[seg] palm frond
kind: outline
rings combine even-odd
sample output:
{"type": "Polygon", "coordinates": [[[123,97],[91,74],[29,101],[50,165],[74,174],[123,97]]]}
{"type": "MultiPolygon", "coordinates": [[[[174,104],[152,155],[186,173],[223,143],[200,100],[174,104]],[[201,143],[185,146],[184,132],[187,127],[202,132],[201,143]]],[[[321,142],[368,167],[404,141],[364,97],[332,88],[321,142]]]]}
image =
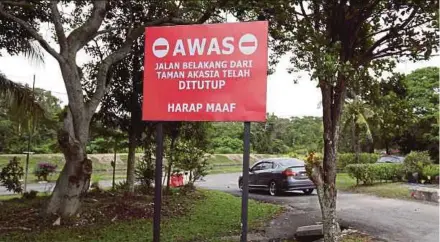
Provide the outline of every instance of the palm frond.
{"type": "Polygon", "coordinates": [[[7,105],[13,110],[17,113],[24,114],[32,112],[34,118],[44,116],[44,110],[36,101],[32,93],[32,90],[20,84],[14,82],[1,73],[0,74],[0,98],[6,101],[6,105],[7,105]]]}
{"type": "Polygon", "coordinates": [[[29,59],[32,64],[38,65],[43,64],[43,66],[45,62],[44,59],[44,52],[40,46],[34,42],[29,42],[31,41],[27,42],[26,42],[23,44],[24,48],[23,53],[25,57],[29,59]]]}
{"type": "Polygon", "coordinates": [[[356,124],[357,122],[357,124],[365,127],[366,131],[367,139],[371,142],[373,140],[372,133],[367,120],[363,114],[359,113],[357,116],[356,124]]]}

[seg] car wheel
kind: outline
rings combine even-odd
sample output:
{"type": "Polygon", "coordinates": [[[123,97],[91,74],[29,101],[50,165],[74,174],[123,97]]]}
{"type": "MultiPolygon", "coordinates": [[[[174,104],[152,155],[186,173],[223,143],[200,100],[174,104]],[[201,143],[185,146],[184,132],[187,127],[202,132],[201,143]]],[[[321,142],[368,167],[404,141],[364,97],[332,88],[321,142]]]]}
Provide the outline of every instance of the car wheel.
{"type": "Polygon", "coordinates": [[[308,195],[312,194],[314,189],[306,189],[302,190],[304,194],[308,195]]]}
{"type": "Polygon", "coordinates": [[[238,187],[239,186],[240,191],[244,190],[243,189],[243,181],[241,178],[239,181],[238,187]]]}
{"type": "Polygon", "coordinates": [[[278,195],[279,192],[277,183],[275,181],[271,181],[269,187],[269,193],[271,196],[275,196],[278,195]]]}

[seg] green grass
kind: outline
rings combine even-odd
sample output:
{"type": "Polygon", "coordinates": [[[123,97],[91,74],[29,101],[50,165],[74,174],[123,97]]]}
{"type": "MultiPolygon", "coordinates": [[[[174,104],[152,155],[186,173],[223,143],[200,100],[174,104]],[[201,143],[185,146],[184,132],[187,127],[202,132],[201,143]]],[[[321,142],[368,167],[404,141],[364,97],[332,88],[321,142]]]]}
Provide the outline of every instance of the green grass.
{"type": "Polygon", "coordinates": [[[208,158],[208,163],[212,165],[221,164],[231,164],[238,163],[230,159],[225,155],[213,155],[208,158]]]}
{"type": "MultiPolygon", "coordinates": [[[[161,231],[162,232],[161,241],[212,241],[224,236],[235,235],[239,233],[240,227],[240,220],[241,202],[240,198],[225,193],[214,191],[202,191],[205,196],[204,199],[195,202],[192,206],[189,214],[181,217],[176,217],[163,221],[161,231]]],[[[13,234],[0,239],[0,241],[25,241],[29,240],[36,241],[151,241],[152,237],[152,225],[151,221],[145,220],[136,220],[138,221],[120,222],[104,226],[102,225],[83,227],[51,229],[38,234],[34,233],[29,233],[25,234],[21,233],[13,234]]],[[[255,229],[260,226],[262,222],[266,221],[281,211],[281,207],[275,205],[249,201],[249,225],[251,229],[255,229]]]]}
{"type": "Polygon", "coordinates": [[[214,167],[207,172],[210,174],[216,174],[227,173],[231,173],[242,172],[242,166],[238,165],[236,166],[230,166],[218,167],[214,167]]]}
{"type": "Polygon", "coordinates": [[[357,193],[361,193],[379,196],[380,197],[392,198],[403,199],[411,199],[409,189],[401,184],[403,183],[379,183],[372,185],[360,185],[356,186],[356,180],[352,178],[346,173],[339,173],[337,176],[337,180],[336,185],[339,190],[357,193]]]}

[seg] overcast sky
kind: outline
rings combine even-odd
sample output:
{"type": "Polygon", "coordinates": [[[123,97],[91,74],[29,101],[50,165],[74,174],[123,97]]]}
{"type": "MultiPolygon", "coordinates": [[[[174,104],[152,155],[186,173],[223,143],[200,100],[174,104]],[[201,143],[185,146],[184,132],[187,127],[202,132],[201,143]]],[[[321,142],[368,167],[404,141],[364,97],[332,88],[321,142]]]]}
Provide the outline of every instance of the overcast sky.
{"type": "MultiPolygon", "coordinates": [[[[289,65],[289,57],[283,57],[277,67],[275,74],[268,77],[267,111],[281,117],[302,116],[322,116],[322,110],[318,105],[321,99],[321,94],[315,81],[310,81],[309,77],[306,72],[300,76],[289,75],[286,70],[289,65]],[[299,80],[297,84],[294,84],[293,79],[299,80]]],[[[32,85],[32,80],[34,73],[36,76],[36,87],[52,91],[53,95],[61,99],[63,104],[67,104],[67,97],[59,66],[55,59],[45,52],[45,61],[44,65],[37,66],[22,56],[9,56],[6,54],[0,58],[0,71],[12,80],[20,83],[32,85]]],[[[397,65],[397,71],[407,73],[419,68],[429,66],[438,66],[440,62],[440,57],[436,56],[429,61],[425,61],[414,63],[408,62],[397,65]]],[[[88,59],[86,55],[81,53],[77,58],[78,63],[85,63],[88,59]]]]}

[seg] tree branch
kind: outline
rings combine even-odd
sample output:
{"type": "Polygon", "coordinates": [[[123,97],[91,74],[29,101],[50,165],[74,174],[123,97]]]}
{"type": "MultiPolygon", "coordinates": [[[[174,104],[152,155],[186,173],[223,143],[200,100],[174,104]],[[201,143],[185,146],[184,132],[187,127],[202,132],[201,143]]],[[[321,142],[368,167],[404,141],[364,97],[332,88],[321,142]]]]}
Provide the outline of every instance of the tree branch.
{"type": "Polygon", "coordinates": [[[313,26],[311,21],[307,14],[306,15],[305,9],[303,5],[303,1],[300,1],[300,6],[302,14],[302,15],[305,19],[306,21],[309,25],[310,26],[312,27],[313,26]]]}
{"type": "Polygon", "coordinates": [[[218,7],[221,7],[225,5],[228,1],[229,0],[219,0],[221,1],[217,4],[214,4],[209,8],[207,10],[196,22],[196,24],[202,24],[206,22],[212,15],[218,7]]]}
{"type": "Polygon", "coordinates": [[[56,33],[60,47],[60,53],[64,53],[67,49],[67,41],[62,24],[61,16],[57,6],[59,0],[55,0],[50,2],[51,13],[52,20],[54,24],[56,33]]]}
{"type": "Polygon", "coordinates": [[[405,28],[415,16],[419,8],[414,8],[410,15],[409,16],[402,24],[398,26],[393,28],[394,27],[389,28],[390,30],[387,34],[375,42],[365,53],[366,53],[365,56],[367,56],[372,55],[373,51],[385,41],[389,38],[391,37],[392,33],[397,32],[405,28]]]}
{"type": "Polygon", "coordinates": [[[106,12],[106,8],[108,1],[106,0],[94,0],[93,3],[93,7],[91,15],[81,26],[72,31],[70,35],[67,38],[67,42],[71,52],[75,53],[83,47],[92,39],[96,36],[96,33],[100,27],[105,17],[106,12]]]}
{"type": "Polygon", "coordinates": [[[118,27],[109,27],[111,28],[104,29],[96,32],[93,37],[92,39],[100,35],[112,32],[113,31],[119,30],[130,29],[127,27],[128,28],[118,27]]]}
{"type": "Polygon", "coordinates": [[[64,60],[60,54],[52,48],[44,38],[39,34],[37,30],[30,25],[30,24],[23,20],[5,11],[4,8],[3,2],[0,2],[0,16],[2,16],[12,21],[17,23],[21,26],[34,38],[38,41],[41,46],[59,62],[63,64],[64,60]]]}
{"type": "Polygon", "coordinates": [[[412,51],[411,50],[410,46],[409,48],[402,49],[392,52],[385,52],[391,49],[389,48],[385,49],[374,54],[374,56],[369,60],[373,60],[385,57],[389,57],[396,56],[396,55],[404,53],[408,51],[412,51]]]}

